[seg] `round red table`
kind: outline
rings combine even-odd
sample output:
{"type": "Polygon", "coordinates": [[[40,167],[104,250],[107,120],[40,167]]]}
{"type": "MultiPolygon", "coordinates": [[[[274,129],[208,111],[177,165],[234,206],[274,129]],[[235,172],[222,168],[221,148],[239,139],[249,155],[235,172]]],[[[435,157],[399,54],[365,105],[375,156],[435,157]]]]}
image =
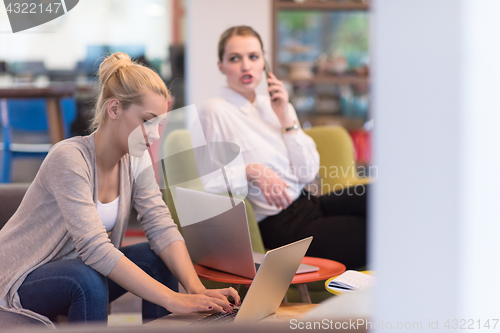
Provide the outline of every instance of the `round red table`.
{"type": "MultiPolygon", "coordinates": [[[[335,261],[321,258],[309,257],[304,257],[301,263],[316,266],[320,269],[315,272],[296,274],[290,284],[296,284],[303,303],[311,303],[306,283],[317,281],[325,280],[343,273],[347,269],[344,265],[335,261]]],[[[252,279],[220,271],[196,264],[194,266],[198,276],[208,280],[239,285],[243,284],[248,285],[252,283],[252,279]]]]}

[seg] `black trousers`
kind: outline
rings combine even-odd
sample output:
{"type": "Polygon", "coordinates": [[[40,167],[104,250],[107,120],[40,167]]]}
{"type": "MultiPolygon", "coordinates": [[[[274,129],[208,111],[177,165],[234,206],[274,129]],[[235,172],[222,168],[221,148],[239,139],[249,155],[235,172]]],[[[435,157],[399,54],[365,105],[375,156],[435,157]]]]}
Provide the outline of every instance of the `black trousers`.
{"type": "Polygon", "coordinates": [[[354,188],[346,189],[319,197],[315,197],[306,191],[288,207],[276,215],[267,217],[258,224],[261,232],[265,248],[276,248],[313,235],[313,240],[306,255],[330,259],[343,263],[349,269],[355,269],[366,265],[366,237],[366,222],[367,194],[369,186],[356,186],[356,193],[354,188]]]}

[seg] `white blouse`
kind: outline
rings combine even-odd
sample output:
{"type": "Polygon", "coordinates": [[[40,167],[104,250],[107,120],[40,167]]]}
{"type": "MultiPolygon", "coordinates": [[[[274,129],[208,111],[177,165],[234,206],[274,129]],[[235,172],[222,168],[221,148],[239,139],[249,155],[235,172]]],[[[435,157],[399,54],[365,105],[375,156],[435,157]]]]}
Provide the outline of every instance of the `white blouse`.
{"type": "Polygon", "coordinates": [[[97,201],[97,210],[99,217],[106,229],[106,232],[110,232],[114,226],[117,219],[118,214],[119,202],[119,195],[116,199],[109,203],[103,204],[99,201],[97,201]]]}
{"type": "MultiPolygon", "coordinates": [[[[252,163],[259,163],[271,168],[290,186],[285,190],[293,202],[298,198],[304,186],[315,179],[319,169],[319,156],[314,141],[299,128],[298,130],[283,134],[281,124],[273,109],[268,95],[258,95],[253,104],[241,95],[227,87],[221,89],[220,97],[211,99],[204,103],[199,112],[199,116],[206,142],[230,142],[235,143],[240,147],[245,166],[252,163]]],[[[251,202],[256,216],[257,221],[279,213],[281,209],[268,204],[264,196],[256,186],[252,186],[239,176],[239,180],[229,179],[232,187],[248,187],[248,198],[251,202]]],[[[215,193],[222,193],[226,186],[224,182],[212,180],[206,176],[202,178],[205,191],[215,193]]],[[[289,111],[298,124],[297,116],[293,106],[289,103],[289,111]]],[[[196,137],[200,135],[199,131],[191,131],[193,142],[200,142],[196,137]]],[[[231,171],[227,176],[231,179],[231,171]]],[[[247,189],[239,191],[245,193],[247,189]]]]}

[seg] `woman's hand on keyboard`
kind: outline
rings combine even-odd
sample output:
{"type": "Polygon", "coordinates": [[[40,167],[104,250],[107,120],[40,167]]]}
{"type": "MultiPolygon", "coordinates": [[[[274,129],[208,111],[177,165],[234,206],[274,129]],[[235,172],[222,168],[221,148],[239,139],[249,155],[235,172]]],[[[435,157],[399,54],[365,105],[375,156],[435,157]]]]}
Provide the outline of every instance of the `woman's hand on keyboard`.
{"type": "Polygon", "coordinates": [[[227,299],[228,297],[232,297],[236,305],[241,305],[240,297],[235,289],[231,287],[227,288],[219,289],[206,289],[203,293],[203,294],[211,297],[218,298],[226,303],[230,307],[228,308],[232,310],[233,304],[229,303],[227,299]]]}
{"type": "Polygon", "coordinates": [[[196,312],[203,312],[212,311],[227,312],[231,307],[227,299],[223,300],[217,297],[214,297],[202,294],[190,294],[174,293],[168,300],[165,308],[173,313],[182,314],[188,314],[196,312]]]}

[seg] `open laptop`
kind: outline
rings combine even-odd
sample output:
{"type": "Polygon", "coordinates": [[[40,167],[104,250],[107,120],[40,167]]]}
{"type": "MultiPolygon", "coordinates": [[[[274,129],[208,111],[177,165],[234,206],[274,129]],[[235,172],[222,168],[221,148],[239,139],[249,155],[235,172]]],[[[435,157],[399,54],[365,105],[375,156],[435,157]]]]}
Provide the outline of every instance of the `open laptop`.
{"type": "Polygon", "coordinates": [[[239,309],[234,313],[221,314],[219,313],[211,315],[192,324],[215,323],[229,321],[233,321],[237,323],[250,323],[258,321],[274,313],[279,307],[294,276],[297,269],[311,242],[313,237],[309,237],[273,250],[267,252],[264,257],[260,267],[239,309]]]}
{"type": "MultiPolygon", "coordinates": [[[[176,195],[176,207],[187,248],[192,259],[196,263],[212,268],[253,279],[259,266],[264,258],[263,254],[253,252],[251,242],[244,201],[219,195],[178,187],[175,189],[176,195]]],[[[318,267],[302,264],[301,263],[296,273],[317,272],[318,267]]]]}

